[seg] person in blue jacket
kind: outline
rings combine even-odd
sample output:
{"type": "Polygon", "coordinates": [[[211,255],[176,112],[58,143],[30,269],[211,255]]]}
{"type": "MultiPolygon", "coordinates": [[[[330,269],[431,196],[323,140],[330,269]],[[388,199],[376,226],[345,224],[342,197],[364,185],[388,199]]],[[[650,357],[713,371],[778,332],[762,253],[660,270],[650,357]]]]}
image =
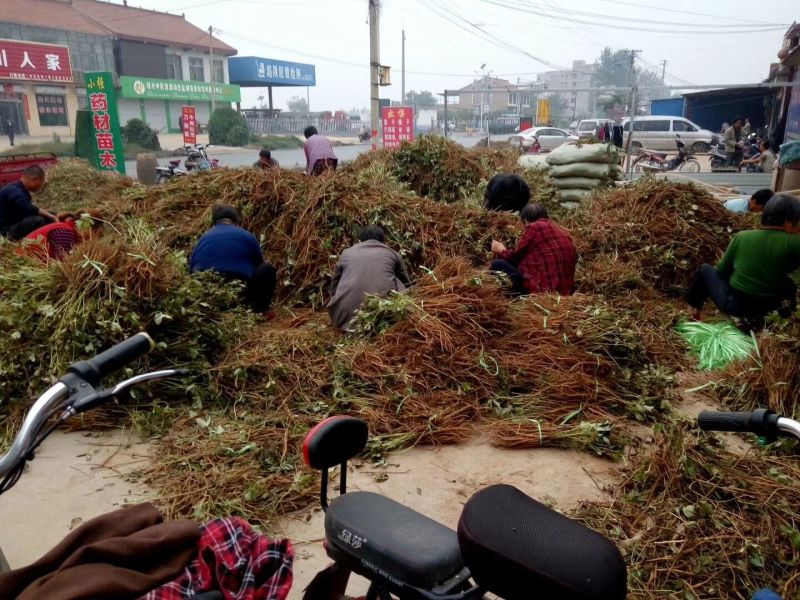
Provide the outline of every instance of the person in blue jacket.
{"type": "Polygon", "coordinates": [[[202,235],[191,255],[190,268],[191,273],[210,270],[217,272],[228,280],[240,280],[246,282],[245,297],[253,311],[271,318],[275,315],[270,309],[276,285],[277,273],[275,267],[265,261],[260,244],[254,235],[240,226],[240,217],[235,208],[225,205],[216,205],[212,212],[212,228],[202,235]]]}

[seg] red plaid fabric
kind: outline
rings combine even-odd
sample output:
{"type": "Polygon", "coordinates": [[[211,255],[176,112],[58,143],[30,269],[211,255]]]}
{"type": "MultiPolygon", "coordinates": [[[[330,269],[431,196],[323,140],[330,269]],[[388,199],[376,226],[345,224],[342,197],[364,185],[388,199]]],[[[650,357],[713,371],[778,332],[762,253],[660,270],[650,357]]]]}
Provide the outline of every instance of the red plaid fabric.
{"type": "Polygon", "coordinates": [[[577,255],[575,247],[568,233],[547,218],[542,218],[526,226],[523,235],[514,249],[499,253],[498,257],[516,265],[523,277],[526,289],[531,293],[554,291],[566,296],[572,293],[577,255]]]}
{"type": "Polygon", "coordinates": [[[182,576],[143,596],[140,600],[186,600],[200,593],[219,591],[225,600],[284,600],[288,595],[293,581],[292,566],[294,555],[293,550],[288,540],[272,541],[255,531],[245,520],[238,518],[227,518],[210,521],[202,527],[197,557],[187,566],[182,576]]]}

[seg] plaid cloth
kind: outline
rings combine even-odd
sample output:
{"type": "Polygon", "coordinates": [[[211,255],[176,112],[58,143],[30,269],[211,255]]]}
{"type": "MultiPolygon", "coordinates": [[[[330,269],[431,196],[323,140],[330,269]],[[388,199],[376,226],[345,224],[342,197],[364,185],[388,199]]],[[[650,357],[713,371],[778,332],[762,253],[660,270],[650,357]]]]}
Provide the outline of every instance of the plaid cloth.
{"type": "Polygon", "coordinates": [[[542,218],[527,225],[517,246],[513,249],[499,253],[498,257],[517,266],[522,275],[525,288],[531,293],[555,291],[563,295],[572,294],[577,256],[575,247],[568,233],[547,218],[542,218]]]}
{"type": "Polygon", "coordinates": [[[140,600],[184,600],[205,592],[219,591],[225,600],[284,600],[288,595],[293,581],[292,568],[294,553],[288,540],[272,541],[255,531],[245,520],[238,518],[226,518],[211,521],[201,527],[201,537],[198,548],[198,555],[187,567],[179,578],[143,596],[140,600]]]}

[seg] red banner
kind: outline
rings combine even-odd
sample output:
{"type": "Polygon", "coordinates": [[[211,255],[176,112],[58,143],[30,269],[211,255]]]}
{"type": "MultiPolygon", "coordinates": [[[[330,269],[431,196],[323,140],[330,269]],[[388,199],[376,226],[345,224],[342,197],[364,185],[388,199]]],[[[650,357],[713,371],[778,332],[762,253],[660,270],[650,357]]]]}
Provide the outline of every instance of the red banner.
{"type": "Polygon", "coordinates": [[[68,46],[24,42],[5,40],[0,40],[0,79],[15,79],[22,80],[72,82],[73,77],[68,46]]]}
{"type": "Polygon", "coordinates": [[[415,138],[414,111],[413,107],[398,107],[382,107],[383,142],[384,148],[394,148],[399,147],[405,141],[412,142],[415,138]]]}
{"type": "Polygon", "coordinates": [[[31,119],[29,103],[27,94],[23,94],[22,99],[23,97],[23,104],[25,119],[28,121],[32,120],[31,119]]]}
{"type": "Polygon", "coordinates": [[[197,131],[196,110],[194,106],[182,106],[182,127],[184,144],[197,144],[197,131]]]}

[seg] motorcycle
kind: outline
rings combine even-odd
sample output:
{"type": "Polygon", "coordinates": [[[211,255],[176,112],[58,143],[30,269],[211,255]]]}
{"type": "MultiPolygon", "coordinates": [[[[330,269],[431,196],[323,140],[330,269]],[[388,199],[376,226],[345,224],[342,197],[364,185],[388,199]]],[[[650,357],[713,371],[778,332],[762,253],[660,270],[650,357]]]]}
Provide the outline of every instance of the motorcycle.
{"type": "Polygon", "coordinates": [[[156,167],[156,184],[164,184],[175,176],[184,176],[188,174],[186,171],[179,168],[180,163],[180,159],[171,159],[169,162],[167,167],[156,167]]]}
{"type": "Polygon", "coordinates": [[[370,141],[371,137],[370,133],[368,130],[364,130],[359,133],[359,141],[363,143],[366,143],[370,141]]]}
{"type": "MultiPolygon", "coordinates": [[[[369,492],[347,492],[347,462],[365,449],[368,438],[368,425],[357,417],[333,416],[313,427],[304,439],[303,454],[306,464],[321,472],[320,502],[325,514],[325,547],[334,564],[317,574],[304,593],[304,600],[326,600],[343,595],[352,572],[369,580],[368,600],[390,600],[393,595],[403,600],[482,600],[488,593],[507,600],[526,600],[534,596],[580,600],[624,600],[627,590],[626,565],[618,548],[603,536],[536,501],[510,485],[492,485],[474,494],[465,504],[455,531],[381,494],[369,492]],[[339,466],[339,496],[328,502],[330,469],[339,466]]],[[[147,334],[139,333],[89,360],[77,362],[33,404],[8,452],[0,458],[0,494],[16,484],[40,444],[65,420],[110,401],[141,383],[187,374],[186,370],[170,369],[141,374],[122,381],[109,390],[100,387],[101,380],[147,353],[155,344],[147,334]]]]}
{"type": "Polygon", "coordinates": [[[720,142],[717,146],[711,148],[710,153],[710,166],[712,171],[724,169],[727,165],[728,158],[724,148],[724,143],[720,142]]]}
{"type": "Polygon", "coordinates": [[[636,172],[666,172],[676,170],[680,172],[699,173],[701,169],[699,162],[690,154],[686,150],[685,143],[681,140],[679,134],[676,137],[677,156],[670,160],[667,160],[667,154],[653,152],[645,149],[641,149],[638,156],[632,164],[636,172]]]}

